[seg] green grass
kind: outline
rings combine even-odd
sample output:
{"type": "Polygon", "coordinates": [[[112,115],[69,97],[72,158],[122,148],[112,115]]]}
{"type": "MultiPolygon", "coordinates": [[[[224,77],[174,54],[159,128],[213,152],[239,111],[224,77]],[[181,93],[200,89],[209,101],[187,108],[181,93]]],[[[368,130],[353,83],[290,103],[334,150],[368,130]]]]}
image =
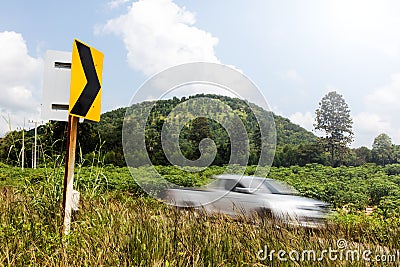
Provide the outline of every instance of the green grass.
{"type": "MultiPolygon", "coordinates": [[[[266,247],[270,250],[298,251],[309,250],[321,251],[330,247],[335,250],[337,240],[342,238],[348,242],[349,248],[356,249],[361,243],[363,249],[370,249],[374,255],[381,254],[381,249],[394,250],[400,248],[400,219],[396,217],[385,219],[378,216],[366,216],[359,212],[347,214],[340,212],[335,214],[325,229],[315,231],[299,228],[280,227],[268,220],[255,222],[237,221],[221,216],[211,217],[200,216],[196,213],[178,210],[147,197],[130,183],[128,170],[109,167],[101,168],[78,168],[76,172],[77,187],[81,192],[80,210],[74,213],[70,236],[61,238],[60,233],[62,222],[60,205],[61,201],[63,169],[42,169],[21,171],[17,168],[0,166],[2,181],[0,181],[0,266],[248,266],[366,266],[364,261],[329,260],[327,256],[321,261],[278,261],[276,252],[273,261],[267,259],[262,261],[257,258],[257,252],[266,247]]],[[[200,174],[198,179],[205,179],[200,174]]]]}

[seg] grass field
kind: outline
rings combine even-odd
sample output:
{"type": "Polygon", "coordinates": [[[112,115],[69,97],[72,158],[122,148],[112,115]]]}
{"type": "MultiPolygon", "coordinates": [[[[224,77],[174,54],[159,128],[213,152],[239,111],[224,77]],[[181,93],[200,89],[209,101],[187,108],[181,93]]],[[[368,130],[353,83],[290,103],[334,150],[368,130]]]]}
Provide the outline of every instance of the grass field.
{"type": "MultiPolygon", "coordinates": [[[[325,229],[311,231],[306,229],[284,227],[267,220],[259,220],[255,222],[237,221],[221,216],[211,217],[199,216],[195,213],[178,210],[145,196],[138,188],[131,184],[133,181],[126,169],[109,167],[105,168],[76,168],[76,185],[81,194],[80,210],[74,213],[69,237],[60,238],[61,220],[61,204],[63,168],[41,168],[37,170],[28,169],[23,172],[18,168],[2,165],[0,173],[0,266],[257,266],[365,266],[371,264],[362,259],[362,253],[367,250],[372,251],[368,258],[372,260],[383,260],[385,254],[385,261],[394,261],[383,265],[395,266],[400,264],[399,257],[391,258],[400,247],[400,217],[383,218],[381,214],[366,216],[361,212],[353,211],[348,214],[338,211],[330,220],[325,229]],[[320,253],[330,248],[337,251],[336,259],[320,253]],[[354,257],[345,253],[357,249],[360,258],[354,257]],[[339,249],[337,241],[346,241],[347,245],[345,249],[339,249]],[[269,253],[275,250],[271,257],[262,258],[266,247],[269,253]],[[287,261],[278,260],[278,250],[286,252],[282,257],[287,261]],[[315,251],[316,259],[314,260],[309,251],[315,251]],[[299,261],[290,260],[297,257],[298,252],[299,261]]],[[[272,170],[271,175],[287,170],[272,170]]],[[[211,172],[218,172],[218,167],[211,172]]],[[[205,179],[200,175],[198,179],[205,179]]],[[[165,169],[164,172],[173,172],[165,169]]]]}

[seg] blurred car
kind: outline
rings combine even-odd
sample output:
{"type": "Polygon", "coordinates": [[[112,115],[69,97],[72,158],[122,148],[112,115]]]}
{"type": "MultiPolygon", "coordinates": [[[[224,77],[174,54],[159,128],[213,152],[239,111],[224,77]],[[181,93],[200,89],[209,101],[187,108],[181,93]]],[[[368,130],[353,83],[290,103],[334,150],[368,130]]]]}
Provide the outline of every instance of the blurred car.
{"type": "Polygon", "coordinates": [[[309,227],[319,227],[323,226],[326,218],[330,212],[329,203],[305,197],[300,196],[296,190],[290,186],[282,182],[273,179],[249,176],[233,175],[220,175],[214,177],[216,180],[204,189],[194,189],[190,188],[174,189],[169,189],[166,193],[166,197],[168,202],[182,208],[192,208],[209,213],[222,213],[234,217],[241,216],[245,216],[250,218],[256,215],[263,217],[270,217],[280,222],[291,225],[309,227]]]}

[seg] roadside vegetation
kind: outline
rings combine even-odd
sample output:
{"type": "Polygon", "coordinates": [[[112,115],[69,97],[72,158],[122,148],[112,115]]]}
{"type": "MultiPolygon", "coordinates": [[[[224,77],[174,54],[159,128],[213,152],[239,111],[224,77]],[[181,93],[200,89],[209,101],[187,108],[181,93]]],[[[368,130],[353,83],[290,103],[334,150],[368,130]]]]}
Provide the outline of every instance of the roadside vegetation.
{"type": "MultiPolygon", "coordinates": [[[[376,255],[386,265],[398,266],[400,258],[400,146],[393,144],[390,137],[383,133],[373,139],[372,147],[349,148],[353,135],[350,111],[342,96],[332,91],[322,99],[316,112],[315,130],[324,133],[319,137],[284,118],[274,114],[277,144],[273,165],[268,170],[268,177],[286,182],[294,187],[301,195],[329,202],[333,211],[324,228],[316,230],[288,227],[267,219],[257,219],[253,221],[243,218],[236,220],[222,216],[204,216],[190,210],[179,210],[149,197],[136,182],[134,178],[153,184],[153,173],[145,166],[130,169],[126,167],[121,138],[122,126],[126,107],[103,114],[99,124],[79,124],[74,186],[81,196],[79,210],[73,213],[70,236],[61,237],[61,208],[64,170],[65,122],[51,122],[38,128],[38,169],[30,169],[34,139],[32,131],[10,131],[0,139],[0,266],[293,266],[367,266],[375,264],[360,258],[363,251],[370,250],[370,261],[377,261],[376,255]],[[318,259],[302,258],[301,252],[305,250],[320,253],[329,249],[344,253],[349,250],[359,252],[350,259],[341,253],[333,260],[326,255],[318,259]],[[281,261],[276,253],[281,250],[288,255],[292,250],[300,253],[300,259],[281,261]],[[339,249],[338,241],[344,241],[346,246],[339,249]]],[[[218,122],[202,117],[194,119],[185,125],[179,135],[180,148],[187,159],[194,160],[200,156],[199,143],[206,137],[215,141],[217,153],[212,165],[203,170],[192,167],[189,172],[172,166],[163,153],[160,131],[167,115],[187,98],[174,98],[157,102],[148,118],[145,131],[147,153],[157,172],[170,182],[186,187],[200,187],[209,183],[212,176],[223,173],[229,161],[231,145],[227,133],[218,122]]],[[[249,138],[249,159],[245,174],[254,175],[263,142],[256,116],[250,112],[251,105],[257,113],[269,112],[243,100],[215,95],[198,95],[190,97],[207,97],[219,100],[229,105],[232,110],[223,112],[221,116],[228,120],[236,115],[242,120],[249,138]]],[[[137,113],[154,102],[142,102],[134,105],[137,113]]],[[[148,156],[141,151],[130,155],[133,159],[148,156]]]]}
{"type": "MultiPolygon", "coordinates": [[[[319,165],[313,165],[272,168],[269,177],[284,180],[293,185],[303,195],[330,201],[335,211],[325,228],[317,231],[280,226],[268,220],[251,222],[245,220],[235,221],[225,217],[204,217],[191,212],[182,212],[146,196],[135,183],[127,168],[108,166],[77,167],[75,177],[76,187],[81,193],[80,210],[74,213],[71,234],[65,238],[60,237],[63,169],[58,167],[54,168],[24,169],[0,164],[0,266],[20,266],[24,265],[43,266],[232,266],[286,266],[287,262],[278,261],[276,253],[272,262],[268,258],[264,260],[257,259],[257,253],[264,248],[289,251],[337,249],[337,240],[345,239],[350,249],[371,249],[372,255],[393,254],[400,246],[400,218],[399,214],[400,165],[348,167],[335,168],[319,165]],[[367,204],[374,208],[372,215],[365,215],[364,209],[367,204]]],[[[165,178],[174,180],[184,186],[197,186],[205,183],[213,175],[223,172],[224,167],[212,167],[202,172],[192,173],[190,179],[178,179],[188,175],[175,167],[156,167],[165,178]]],[[[333,262],[327,257],[319,261],[299,261],[300,266],[365,266],[365,261],[338,260],[333,262]]],[[[146,167],[136,169],[137,175],[146,175],[146,167]]],[[[251,165],[247,170],[248,175],[255,170],[251,165]]]]}

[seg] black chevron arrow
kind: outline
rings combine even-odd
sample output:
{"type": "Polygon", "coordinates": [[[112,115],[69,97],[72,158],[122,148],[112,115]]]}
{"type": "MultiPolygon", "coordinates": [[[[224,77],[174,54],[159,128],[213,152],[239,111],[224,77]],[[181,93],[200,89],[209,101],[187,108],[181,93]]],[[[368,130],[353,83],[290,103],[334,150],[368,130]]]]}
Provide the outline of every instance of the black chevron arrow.
{"type": "Polygon", "coordinates": [[[86,78],[87,82],[81,94],[71,110],[70,114],[73,114],[85,117],[99,92],[101,87],[96,71],[91,51],[89,47],[82,43],[78,41],[76,41],[77,48],[82,65],[86,78]]]}

